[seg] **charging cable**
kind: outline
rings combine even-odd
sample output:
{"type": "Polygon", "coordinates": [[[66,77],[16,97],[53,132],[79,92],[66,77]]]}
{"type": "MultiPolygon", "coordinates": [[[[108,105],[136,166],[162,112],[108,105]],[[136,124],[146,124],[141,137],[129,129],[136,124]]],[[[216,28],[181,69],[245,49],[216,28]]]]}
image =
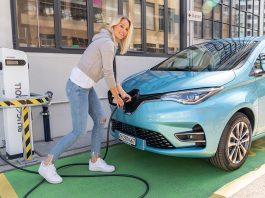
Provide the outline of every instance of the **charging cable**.
{"type": "MultiPolygon", "coordinates": [[[[143,198],[148,194],[149,190],[149,186],[148,182],[144,179],[140,177],[134,175],[126,174],[102,174],[82,175],[70,175],[66,174],[68,175],[59,175],[62,177],[71,177],[75,178],[80,177],[121,177],[127,177],[135,179],[145,184],[145,191],[141,196],[140,194],[139,198],[143,198]]],[[[109,147],[109,141],[110,127],[111,119],[114,113],[117,109],[117,107],[115,107],[115,108],[112,112],[108,123],[107,134],[107,141],[105,153],[103,159],[105,159],[107,155],[109,147]]],[[[33,171],[22,168],[15,165],[6,160],[4,156],[0,153],[0,158],[5,162],[11,166],[17,169],[33,174],[40,174],[36,171],[33,171]]],[[[43,180],[41,181],[31,188],[23,197],[24,198],[26,198],[43,183],[44,183],[45,179],[41,179],[43,180]]],[[[87,166],[90,164],[88,163],[73,163],[69,164],[63,165],[57,168],[57,170],[67,167],[74,166],[78,166],[83,165],[87,166]]]]}

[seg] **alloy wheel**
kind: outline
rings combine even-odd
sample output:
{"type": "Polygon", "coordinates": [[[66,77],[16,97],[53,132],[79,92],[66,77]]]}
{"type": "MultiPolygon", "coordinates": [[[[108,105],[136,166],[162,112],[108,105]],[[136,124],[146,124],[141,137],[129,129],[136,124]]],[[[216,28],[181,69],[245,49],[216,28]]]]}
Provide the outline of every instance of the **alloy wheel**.
{"type": "Polygon", "coordinates": [[[228,139],[228,144],[227,155],[229,159],[232,163],[237,164],[241,162],[244,158],[248,151],[250,138],[250,131],[247,124],[246,123],[241,121],[242,122],[238,122],[232,129],[228,139]]]}

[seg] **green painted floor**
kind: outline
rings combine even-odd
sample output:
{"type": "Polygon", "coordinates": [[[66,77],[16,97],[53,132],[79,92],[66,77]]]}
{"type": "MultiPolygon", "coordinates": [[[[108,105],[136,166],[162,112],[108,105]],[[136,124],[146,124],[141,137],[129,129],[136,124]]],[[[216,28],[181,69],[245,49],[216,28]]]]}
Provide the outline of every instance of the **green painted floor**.
{"type": "MultiPolygon", "coordinates": [[[[265,163],[265,139],[263,138],[253,143],[250,155],[245,164],[238,170],[231,172],[227,172],[213,167],[207,160],[203,159],[179,158],[164,156],[134,149],[126,145],[117,145],[110,148],[107,161],[117,167],[116,173],[125,173],[135,175],[142,177],[148,181],[150,185],[150,189],[149,194],[145,197],[152,198],[205,198],[210,196],[214,192],[225,184],[254,169],[265,163]]],[[[144,192],[145,188],[144,184],[131,178],[106,177],[102,178],[64,178],[63,184],[54,185],[46,183],[42,184],[37,190],[32,193],[29,197],[44,198],[81,198],[85,197],[102,198],[136,198],[144,192]]],[[[5,175],[20,198],[29,190],[35,184],[41,180],[41,176],[29,174],[16,170],[14,171],[6,172],[5,175]]],[[[88,160],[88,153],[84,153],[78,155],[61,159],[57,161],[56,166],[71,163],[77,163],[81,162],[86,163],[88,160]]],[[[71,167],[58,171],[62,174],[91,174],[88,170],[88,166],[78,166],[76,167],[71,167]]],[[[37,170],[38,166],[28,168],[32,170],[37,170]]]]}

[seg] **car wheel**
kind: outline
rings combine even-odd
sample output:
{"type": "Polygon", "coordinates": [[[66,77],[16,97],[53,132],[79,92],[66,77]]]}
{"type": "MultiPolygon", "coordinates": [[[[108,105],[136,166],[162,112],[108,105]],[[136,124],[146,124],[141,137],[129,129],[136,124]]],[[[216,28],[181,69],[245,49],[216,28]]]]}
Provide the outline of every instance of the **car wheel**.
{"type": "Polygon", "coordinates": [[[227,170],[234,170],[240,167],[245,161],[248,155],[251,145],[252,128],[249,120],[245,114],[238,112],[229,120],[222,134],[218,147],[216,154],[210,158],[210,162],[215,166],[227,170]]]}

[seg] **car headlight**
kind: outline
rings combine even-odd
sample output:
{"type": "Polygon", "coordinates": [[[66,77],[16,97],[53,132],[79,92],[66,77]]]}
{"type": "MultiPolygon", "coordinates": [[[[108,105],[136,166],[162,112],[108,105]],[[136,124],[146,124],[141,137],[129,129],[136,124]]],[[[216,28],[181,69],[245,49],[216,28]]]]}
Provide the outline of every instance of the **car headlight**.
{"type": "Polygon", "coordinates": [[[214,87],[212,88],[207,88],[195,89],[183,91],[175,92],[166,94],[162,96],[161,95],[161,100],[168,100],[173,101],[184,104],[196,104],[201,102],[205,100],[214,94],[218,92],[224,88],[222,87],[214,87]]]}

